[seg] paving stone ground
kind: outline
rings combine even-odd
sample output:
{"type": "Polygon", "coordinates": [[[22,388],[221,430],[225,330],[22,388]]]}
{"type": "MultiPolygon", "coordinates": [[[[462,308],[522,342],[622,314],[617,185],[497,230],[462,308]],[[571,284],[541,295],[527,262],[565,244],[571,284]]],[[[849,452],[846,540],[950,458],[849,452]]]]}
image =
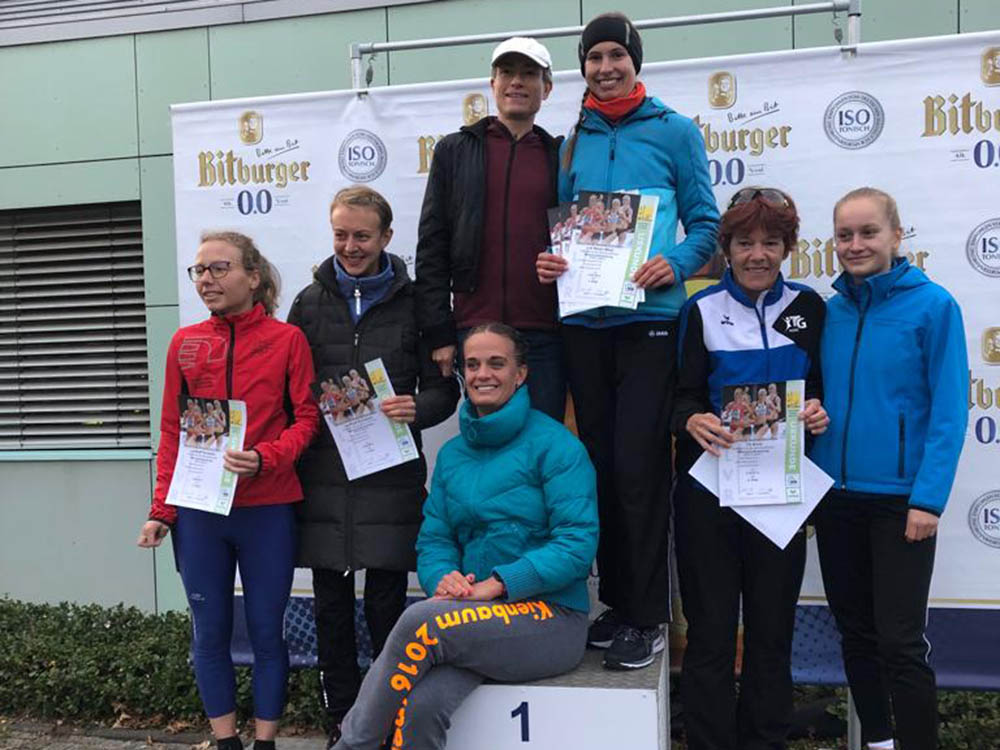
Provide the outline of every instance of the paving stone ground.
{"type": "MultiPolygon", "coordinates": [[[[204,750],[210,746],[203,743],[207,738],[193,735],[171,738],[159,732],[144,735],[143,731],[91,730],[69,729],[50,725],[15,722],[0,724],[0,749],[5,750],[204,750]]],[[[325,737],[317,736],[279,738],[278,745],[279,750],[323,750],[325,746],[325,737]]]]}

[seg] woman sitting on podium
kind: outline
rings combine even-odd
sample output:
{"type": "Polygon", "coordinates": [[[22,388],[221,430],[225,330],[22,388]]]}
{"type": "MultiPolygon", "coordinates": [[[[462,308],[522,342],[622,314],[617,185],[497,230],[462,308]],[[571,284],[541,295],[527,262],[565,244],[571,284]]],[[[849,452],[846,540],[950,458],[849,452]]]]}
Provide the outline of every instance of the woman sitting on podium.
{"type": "Polygon", "coordinates": [[[430,598],[406,609],[364,681],[353,708],[344,719],[338,750],[377,750],[389,736],[391,747],[444,748],[451,715],[469,693],[485,679],[512,682],[533,680],[569,671],[581,661],[586,643],[589,603],[586,581],[597,546],[598,528],[594,471],[582,444],[561,424],[531,407],[526,387],[525,344],[516,330],[498,322],[472,328],[463,344],[464,373],[468,399],[460,411],[460,434],[445,444],[438,455],[417,545],[419,580],[430,598]]]}
{"type": "MultiPolygon", "coordinates": [[[[719,242],[729,266],[721,281],[693,296],[681,310],[677,392],[671,428],[677,437],[676,454],[678,480],[674,497],[675,539],[683,609],[688,625],[681,682],[688,750],[743,750],[784,747],[792,706],[790,655],[796,604],[804,571],[806,543],[803,529],[782,550],[688,475],[703,450],[718,455],[740,437],[732,428],[733,404],[726,411],[727,426],[721,419],[724,386],[736,386],[741,395],[760,392],[765,415],[768,385],[775,381],[805,379],[805,403],[800,417],[811,434],[821,434],[830,422],[820,402],[819,340],[825,313],[824,301],[809,287],[784,281],[779,267],[796,243],[799,220],[792,198],[776,189],[749,187],[735,193],[720,223],[719,242]],[[741,685],[737,694],[734,676],[741,597],[744,632],[741,685]]],[[[746,439],[762,438],[769,427],[754,427],[746,439]]]]}

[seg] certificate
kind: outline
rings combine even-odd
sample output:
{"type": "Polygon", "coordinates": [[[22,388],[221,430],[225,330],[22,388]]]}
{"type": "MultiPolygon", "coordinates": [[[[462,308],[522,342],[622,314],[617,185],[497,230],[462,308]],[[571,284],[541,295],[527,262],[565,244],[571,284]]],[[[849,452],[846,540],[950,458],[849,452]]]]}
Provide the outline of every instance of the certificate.
{"type": "Polygon", "coordinates": [[[581,190],[577,202],[548,210],[553,251],[568,260],[568,269],[557,281],[560,317],[604,306],[610,306],[634,309],[644,300],[644,291],[631,281],[632,276],[648,258],[658,198],[629,192],[604,194],[581,190]]]}
{"type": "Polygon", "coordinates": [[[179,399],[180,427],[179,448],[166,500],[168,504],[225,515],[230,512],[238,477],[222,467],[225,449],[243,450],[247,413],[245,403],[237,400],[207,399],[181,395],[179,399]]]}
{"type": "Polygon", "coordinates": [[[340,455],[348,480],[353,480],[418,458],[418,451],[409,426],[392,420],[383,414],[380,407],[381,400],[395,395],[381,358],[365,363],[363,371],[353,368],[320,381],[316,390],[322,415],[340,455]]]}
{"type": "Polygon", "coordinates": [[[736,439],[729,448],[721,451],[719,463],[719,497],[721,506],[751,506],[801,503],[803,498],[804,425],[798,418],[804,401],[804,380],[794,380],[723,386],[721,423],[736,439]]]}

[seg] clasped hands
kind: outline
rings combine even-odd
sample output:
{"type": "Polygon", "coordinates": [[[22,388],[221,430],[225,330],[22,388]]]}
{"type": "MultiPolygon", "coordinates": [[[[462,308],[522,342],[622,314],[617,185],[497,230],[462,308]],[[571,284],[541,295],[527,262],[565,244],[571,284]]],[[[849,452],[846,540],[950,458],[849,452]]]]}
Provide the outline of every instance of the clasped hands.
{"type": "Polygon", "coordinates": [[[504,585],[492,575],[480,582],[476,582],[476,577],[473,573],[464,574],[457,570],[453,570],[441,578],[435,590],[433,598],[438,599],[464,599],[480,601],[486,601],[501,598],[504,593],[504,585]]]}

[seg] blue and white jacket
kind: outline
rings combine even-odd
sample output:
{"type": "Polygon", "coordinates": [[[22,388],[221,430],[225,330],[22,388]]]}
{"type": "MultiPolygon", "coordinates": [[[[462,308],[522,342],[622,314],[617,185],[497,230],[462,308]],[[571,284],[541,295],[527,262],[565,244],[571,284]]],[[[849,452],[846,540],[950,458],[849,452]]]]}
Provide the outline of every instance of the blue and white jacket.
{"type": "Polygon", "coordinates": [[[659,198],[650,253],[663,255],[673,268],[676,283],[645,291],[645,300],[635,311],[624,308],[602,307],[568,317],[562,322],[593,327],[606,327],[641,321],[675,320],[686,298],[683,282],[705,264],[715,251],[719,214],[710,179],[703,137],[692,120],[676,112],[654,97],[647,97],[638,108],[614,123],[595,110],[585,109],[579,125],[570,167],[559,173],[559,201],[573,201],[580,191],[610,192],[636,190],[643,194],[655,195],[659,198]],[[678,221],[683,225],[687,236],[681,243],[677,242],[678,221]]]}
{"type": "Polygon", "coordinates": [[[826,390],[825,407],[832,421],[827,431],[816,439],[811,458],[836,481],[836,487],[857,492],[909,496],[909,506],[939,514],[944,510],[956,472],[968,419],[968,365],[965,334],[960,308],[951,295],[904,259],[896,259],[892,269],[855,286],[845,272],[833,284],[839,294],[830,299],[822,343],[823,375],[826,390]]]}
{"type": "Polygon", "coordinates": [[[693,414],[711,412],[720,416],[723,385],[805,379],[805,398],[823,398],[819,345],[825,317],[825,306],[821,297],[808,286],[784,280],[780,273],[772,288],[758,297],[756,303],[747,296],[727,270],[719,283],[701,291],[689,299],[681,310],[679,340],[678,380],[671,426],[676,437],[678,472],[687,471],[703,451],[686,430],[687,421],[693,414]]]}

